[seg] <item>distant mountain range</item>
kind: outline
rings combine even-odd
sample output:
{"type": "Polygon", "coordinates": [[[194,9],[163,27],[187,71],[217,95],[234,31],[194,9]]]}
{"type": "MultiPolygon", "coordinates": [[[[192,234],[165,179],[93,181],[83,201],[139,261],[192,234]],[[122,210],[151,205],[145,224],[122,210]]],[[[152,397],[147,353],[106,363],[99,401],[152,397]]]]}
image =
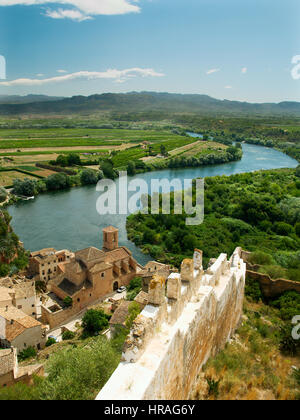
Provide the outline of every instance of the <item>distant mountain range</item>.
{"type": "Polygon", "coordinates": [[[29,95],[24,96],[16,95],[0,95],[0,104],[24,104],[42,102],[55,101],[63,99],[65,97],[58,97],[43,95],[37,95],[31,94],[29,95]]]}
{"type": "Polygon", "coordinates": [[[17,96],[0,96],[0,115],[40,114],[59,114],[82,113],[91,113],[99,111],[132,112],[158,111],[173,112],[191,112],[206,115],[234,115],[269,116],[273,115],[284,116],[295,116],[300,117],[300,102],[288,102],[255,104],[244,102],[215,99],[207,95],[177,94],[149,92],[130,92],[132,93],[118,94],[108,93],[89,96],[76,96],[69,98],[62,98],[39,95],[17,96]]]}

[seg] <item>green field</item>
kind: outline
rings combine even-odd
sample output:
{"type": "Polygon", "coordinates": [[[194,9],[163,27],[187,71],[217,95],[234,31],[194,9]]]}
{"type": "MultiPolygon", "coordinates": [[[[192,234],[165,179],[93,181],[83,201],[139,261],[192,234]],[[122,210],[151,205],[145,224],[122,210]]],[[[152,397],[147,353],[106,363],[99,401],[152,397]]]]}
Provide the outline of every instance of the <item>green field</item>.
{"type": "Polygon", "coordinates": [[[172,147],[173,142],[177,140],[177,146],[185,138],[167,131],[141,130],[105,129],[68,129],[59,128],[55,129],[30,129],[26,130],[18,129],[0,129],[0,149],[31,148],[60,147],[89,146],[117,146],[126,143],[140,143],[144,141],[155,142],[167,142],[172,147]]]}

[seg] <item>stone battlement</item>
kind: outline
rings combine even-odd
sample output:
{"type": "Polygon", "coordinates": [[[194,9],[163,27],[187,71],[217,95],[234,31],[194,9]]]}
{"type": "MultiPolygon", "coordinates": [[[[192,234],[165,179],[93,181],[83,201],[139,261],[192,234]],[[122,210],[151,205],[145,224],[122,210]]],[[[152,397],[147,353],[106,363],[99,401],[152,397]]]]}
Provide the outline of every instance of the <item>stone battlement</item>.
{"type": "Polygon", "coordinates": [[[205,272],[202,265],[202,251],[195,250],[194,259],[182,261],[180,273],[172,273],[165,282],[164,277],[154,276],[149,285],[148,304],[134,322],[124,346],[122,361],[97,398],[102,400],[127,399],[187,399],[192,391],[203,364],[225,346],[239,324],[242,313],[246,270],[246,265],[241,258],[241,251],[239,247],[228,261],[226,254],[222,254],[205,272]]]}

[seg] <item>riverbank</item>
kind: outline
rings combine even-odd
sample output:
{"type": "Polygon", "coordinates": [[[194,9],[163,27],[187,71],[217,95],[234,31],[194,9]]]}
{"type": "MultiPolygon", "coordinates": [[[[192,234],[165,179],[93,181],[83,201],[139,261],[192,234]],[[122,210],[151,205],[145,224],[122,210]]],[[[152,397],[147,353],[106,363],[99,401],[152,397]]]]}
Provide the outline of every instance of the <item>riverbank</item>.
{"type": "MultiPolygon", "coordinates": [[[[70,249],[75,251],[90,246],[103,247],[99,236],[99,231],[109,225],[116,225],[120,230],[120,244],[129,248],[137,260],[143,264],[148,262],[151,257],[142,253],[127,237],[126,226],[127,215],[98,215],[96,206],[99,195],[94,185],[60,191],[56,191],[45,194],[40,194],[34,201],[26,202],[21,202],[9,207],[9,211],[13,218],[12,224],[14,229],[24,243],[26,249],[34,251],[51,246],[57,249],[70,249]]],[[[199,168],[179,169],[170,169],[147,173],[139,174],[138,178],[143,179],[150,188],[153,177],[159,180],[168,179],[190,180],[200,177],[204,178],[265,170],[277,168],[296,167],[298,163],[284,154],[265,147],[243,144],[244,153],[242,160],[219,165],[213,165],[199,168]]],[[[128,193],[130,198],[133,193],[128,193]]],[[[118,178],[116,184],[118,190],[118,178]]],[[[129,179],[134,180],[135,176],[129,179]]]]}

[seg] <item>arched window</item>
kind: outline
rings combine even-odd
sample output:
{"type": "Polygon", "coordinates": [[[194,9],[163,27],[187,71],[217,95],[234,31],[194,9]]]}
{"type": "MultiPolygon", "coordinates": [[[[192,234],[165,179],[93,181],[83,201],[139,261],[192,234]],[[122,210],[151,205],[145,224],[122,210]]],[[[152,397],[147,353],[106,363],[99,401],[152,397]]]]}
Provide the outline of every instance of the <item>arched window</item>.
{"type": "Polygon", "coordinates": [[[113,286],[113,290],[116,291],[118,290],[119,286],[118,282],[116,282],[118,281],[114,282],[113,286]]]}

